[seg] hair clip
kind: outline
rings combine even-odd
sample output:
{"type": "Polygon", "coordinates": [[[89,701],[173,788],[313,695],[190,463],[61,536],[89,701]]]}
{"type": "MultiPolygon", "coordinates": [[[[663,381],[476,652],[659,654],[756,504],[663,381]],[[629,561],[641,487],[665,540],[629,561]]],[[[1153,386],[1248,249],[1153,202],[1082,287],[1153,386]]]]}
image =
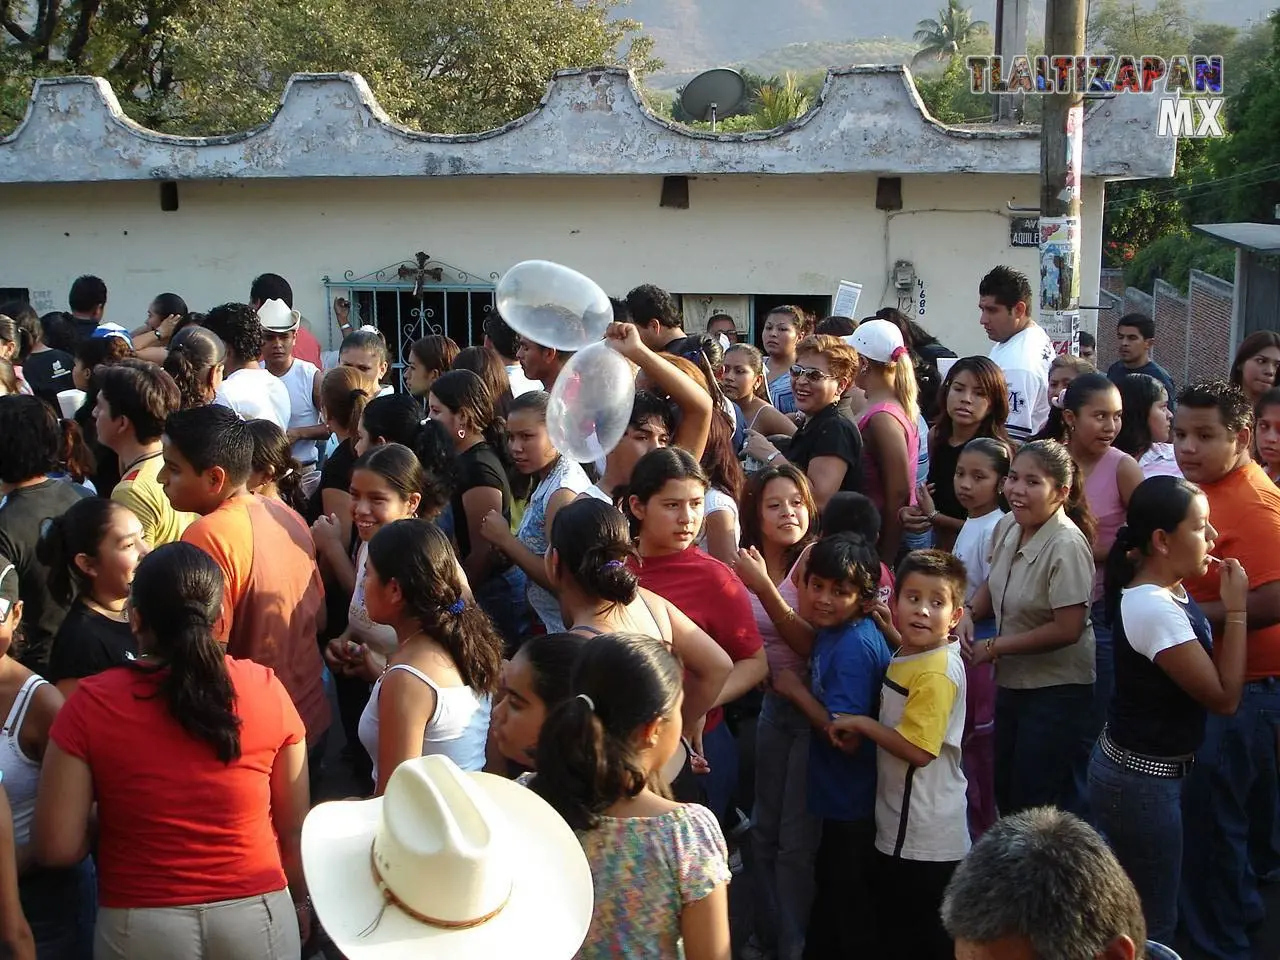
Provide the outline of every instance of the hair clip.
{"type": "Polygon", "coordinates": [[[895,362],[897,361],[908,352],[905,346],[898,346],[891,352],[890,362],[895,362]]]}
{"type": "Polygon", "coordinates": [[[289,468],[280,476],[279,480],[283,480],[287,478],[294,473],[293,468],[289,468]]]}
{"type": "Polygon", "coordinates": [[[1066,390],[1064,389],[1055,396],[1051,398],[1050,402],[1052,407],[1059,410],[1063,409],[1065,398],[1066,390]]]}
{"type": "Polygon", "coordinates": [[[604,569],[615,569],[624,567],[625,565],[624,561],[620,560],[613,560],[606,562],[603,566],[604,569]]]}
{"type": "Polygon", "coordinates": [[[425,426],[428,422],[429,418],[424,416],[419,422],[419,426],[425,426]]]}
{"type": "Polygon", "coordinates": [[[458,615],[462,613],[465,607],[465,603],[463,598],[459,597],[456,601],[447,608],[448,612],[454,615],[458,615]]]}
{"type": "Polygon", "coordinates": [[[595,705],[591,697],[584,693],[580,693],[575,698],[585,702],[588,706],[591,712],[595,714],[595,705]]]}

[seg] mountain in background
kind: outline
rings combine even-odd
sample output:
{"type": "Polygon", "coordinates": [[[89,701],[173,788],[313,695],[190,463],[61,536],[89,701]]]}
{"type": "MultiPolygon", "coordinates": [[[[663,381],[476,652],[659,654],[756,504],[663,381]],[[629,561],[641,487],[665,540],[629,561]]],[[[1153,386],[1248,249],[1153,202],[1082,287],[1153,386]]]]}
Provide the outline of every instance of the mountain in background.
{"type": "MultiPolygon", "coordinates": [[[[656,55],[665,62],[664,72],[651,79],[656,88],[673,86],[700,70],[723,65],[746,65],[767,75],[778,71],[761,69],[775,63],[784,69],[803,70],[860,62],[875,62],[877,50],[883,50],[883,63],[910,60],[910,39],[919,20],[936,16],[946,0],[902,0],[883,4],[861,0],[792,0],[788,5],[775,0],[634,0],[618,14],[639,20],[656,44],[656,55]],[[789,54],[802,57],[803,63],[790,64],[785,47],[796,44],[789,54]],[[855,59],[814,60],[841,55],[855,55],[855,59]]],[[[1201,20],[1239,26],[1266,18],[1276,0],[1201,0],[1188,4],[1201,20]]],[[[972,4],[974,17],[995,24],[995,0],[977,0],[972,4]]],[[[1032,0],[1031,31],[1043,35],[1044,0],[1032,0]]]]}

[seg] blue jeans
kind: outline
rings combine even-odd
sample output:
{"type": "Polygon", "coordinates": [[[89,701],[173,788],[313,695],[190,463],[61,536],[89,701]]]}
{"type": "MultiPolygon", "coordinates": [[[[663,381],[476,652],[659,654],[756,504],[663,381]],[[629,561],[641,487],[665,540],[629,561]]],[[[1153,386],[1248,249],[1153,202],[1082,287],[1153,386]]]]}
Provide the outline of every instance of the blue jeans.
{"type": "Polygon", "coordinates": [[[97,909],[97,880],[93,858],[87,857],[79,865],[63,869],[33,869],[19,881],[20,899],[34,938],[38,960],[91,960],[97,909]]]}
{"type": "Polygon", "coordinates": [[[703,742],[705,758],[710,766],[710,772],[700,777],[707,800],[707,805],[724,825],[738,778],[739,760],[736,743],[729,727],[722,719],[713,731],[704,735],[703,742]]]}
{"type": "MultiPolygon", "coordinates": [[[[1095,652],[1096,677],[1094,686],[1093,715],[1092,724],[1086,733],[1084,746],[1087,756],[1093,750],[1098,734],[1105,725],[1110,702],[1115,689],[1113,630],[1105,615],[1105,600],[1098,600],[1091,605],[1090,616],[1096,641],[1095,652]]],[[[1086,766],[1076,771],[1076,787],[1078,805],[1070,810],[1085,819],[1090,819],[1089,808],[1089,786],[1086,766]]]]}
{"type": "Polygon", "coordinates": [[[1093,686],[1086,685],[1061,685],[1032,689],[1001,688],[997,691],[995,737],[995,790],[999,813],[1003,816],[1037,806],[1050,805],[1073,811],[1081,806],[1075,785],[1077,771],[1087,765],[1089,730],[1095,740],[1099,730],[1093,728],[1093,686]]]}
{"type": "Polygon", "coordinates": [[[807,811],[806,788],[810,733],[810,722],[788,701],[771,692],[765,694],[757,728],[755,784],[755,800],[752,819],[753,887],[755,894],[754,931],[764,947],[782,960],[800,960],[803,954],[806,930],[814,896],[814,863],[823,823],[807,811]]]}
{"type": "Polygon", "coordinates": [[[1246,683],[1239,708],[1233,716],[1208,716],[1205,740],[1186,786],[1184,853],[1180,910],[1187,931],[1198,948],[1218,960],[1249,960],[1251,952],[1247,929],[1266,916],[1254,864],[1254,850],[1259,851],[1261,863],[1267,863],[1277,807],[1277,734],[1280,730],[1280,680],[1274,678],[1246,683]]]}
{"type": "Polygon", "coordinates": [[[1104,834],[1121,865],[1131,878],[1140,896],[1149,937],[1161,942],[1173,942],[1177,923],[1183,840],[1182,801],[1185,778],[1161,778],[1128,770],[1108,757],[1095,745],[1088,768],[1089,803],[1095,826],[1104,834]]]}

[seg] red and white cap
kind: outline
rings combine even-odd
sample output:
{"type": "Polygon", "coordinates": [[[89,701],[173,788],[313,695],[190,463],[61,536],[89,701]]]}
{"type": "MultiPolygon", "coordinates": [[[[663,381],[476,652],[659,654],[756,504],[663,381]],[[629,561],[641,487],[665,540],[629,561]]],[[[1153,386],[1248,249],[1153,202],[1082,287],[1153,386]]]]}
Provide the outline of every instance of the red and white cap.
{"type": "Polygon", "coordinates": [[[871,360],[886,364],[897,361],[907,353],[900,330],[894,323],[883,319],[871,319],[860,324],[852,335],[846,337],[845,341],[863,356],[871,360]]]}

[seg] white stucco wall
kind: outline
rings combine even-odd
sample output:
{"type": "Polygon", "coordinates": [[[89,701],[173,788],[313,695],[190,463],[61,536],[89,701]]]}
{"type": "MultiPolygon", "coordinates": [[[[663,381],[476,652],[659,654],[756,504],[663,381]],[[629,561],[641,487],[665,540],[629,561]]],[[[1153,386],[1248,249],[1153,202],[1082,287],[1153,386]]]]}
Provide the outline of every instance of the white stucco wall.
{"type": "MultiPolygon", "coordinates": [[[[93,272],[106,280],[110,293],[107,318],[131,326],[141,322],[151,297],[164,290],[180,293],[194,310],[247,297],[250,280],[261,271],[279,272],[292,282],[296,302],[322,340],[332,340],[322,276],[362,275],[412,257],[418,251],[484,278],[529,257],[559,260],[592,276],[612,294],[649,281],[677,293],[832,295],[841,278],[863,283],[859,314],[898,302],[888,274],[896,259],[911,260],[925,286],[926,313],[915,317],[958,353],[986,352],[987,344],[976,319],[977,281],[992,266],[1004,262],[1038,278],[1036,250],[1010,248],[1007,202],[1034,207],[1039,196],[1036,177],[986,174],[905,177],[902,210],[888,213],[875,209],[875,176],[705,176],[690,181],[690,210],[660,208],[660,177],[540,177],[182,182],[178,212],[161,212],[157,183],[5,185],[0,194],[0,287],[28,287],[39,310],[66,309],[66,291],[76,275],[93,272]]],[[[1085,181],[1081,304],[1098,304],[1102,181],[1085,181]]]]}

